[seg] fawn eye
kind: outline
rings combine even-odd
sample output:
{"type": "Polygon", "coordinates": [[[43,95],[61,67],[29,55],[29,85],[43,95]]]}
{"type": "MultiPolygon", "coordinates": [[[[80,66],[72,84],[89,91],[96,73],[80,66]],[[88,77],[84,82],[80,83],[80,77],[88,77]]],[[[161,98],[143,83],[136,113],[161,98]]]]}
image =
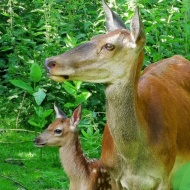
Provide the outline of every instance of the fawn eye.
{"type": "Polygon", "coordinates": [[[109,51],[111,51],[115,49],[115,46],[113,44],[109,43],[107,43],[107,45],[106,43],[104,47],[109,51]]]}
{"type": "Polygon", "coordinates": [[[62,130],[61,129],[57,129],[53,132],[56,134],[61,134],[62,132],[62,130]]]}

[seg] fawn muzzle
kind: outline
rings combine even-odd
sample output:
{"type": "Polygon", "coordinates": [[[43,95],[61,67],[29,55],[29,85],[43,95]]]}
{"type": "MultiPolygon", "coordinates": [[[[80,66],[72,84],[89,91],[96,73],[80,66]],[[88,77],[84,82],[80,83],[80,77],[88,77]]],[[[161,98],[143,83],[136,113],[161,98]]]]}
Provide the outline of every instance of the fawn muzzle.
{"type": "Polygon", "coordinates": [[[43,140],[39,137],[38,137],[34,139],[34,142],[35,146],[40,147],[42,147],[46,145],[46,143],[42,141],[43,140]]]}

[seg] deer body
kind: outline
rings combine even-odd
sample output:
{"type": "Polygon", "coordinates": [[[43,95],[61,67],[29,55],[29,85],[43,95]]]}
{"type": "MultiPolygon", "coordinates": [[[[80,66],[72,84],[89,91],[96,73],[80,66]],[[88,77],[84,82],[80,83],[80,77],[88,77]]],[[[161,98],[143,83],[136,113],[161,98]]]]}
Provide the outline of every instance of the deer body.
{"type": "Polygon", "coordinates": [[[71,119],[65,117],[65,115],[60,109],[55,106],[55,108],[57,119],[51,124],[49,126],[39,137],[35,139],[35,145],[39,147],[48,146],[59,146],[59,153],[62,165],[66,173],[70,180],[70,186],[69,190],[104,190],[111,189],[110,178],[106,171],[102,165],[101,161],[96,159],[87,159],[84,155],[80,142],[78,133],[76,128],[80,120],[81,108],[79,107],[74,111],[71,119]]]}
{"type": "Polygon", "coordinates": [[[180,56],[174,56],[170,58],[162,60],[147,67],[141,77],[141,69],[143,61],[143,49],[145,42],[145,35],[142,23],[139,16],[138,10],[136,10],[131,23],[130,31],[127,30],[119,17],[109,9],[104,0],[103,4],[106,17],[106,25],[108,33],[93,38],[88,42],[60,55],[46,59],[45,64],[49,77],[54,80],[60,82],[67,80],[79,80],[88,82],[105,83],[107,124],[103,136],[101,161],[117,185],[115,189],[140,190],[170,190],[172,175],[182,165],[190,160],[190,66],[190,62],[180,56]]]}
{"type": "MultiPolygon", "coordinates": [[[[116,176],[121,176],[120,181],[121,184],[128,189],[138,189],[142,190],[151,189],[171,189],[169,180],[177,168],[178,168],[190,160],[190,142],[184,139],[190,139],[190,120],[189,116],[190,98],[190,78],[190,62],[180,56],[175,56],[171,58],[163,60],[148,68],[144,72],[138,83],[137,90],[138,94],[134,94],[131,96],[136,97],[135,101],[127,100],[126,96],[129,94],[130,87],[123,88],[121,83],[119,84],[111,84],[111,86],[106,88],[107,110],[108,125],[112,127],[110,130],[114,129],[113,136],[116,148],[119,144],[118,151],[120,147],[122,161],[126,163],[122,164],[119,169],[120,175],[116,169],[116,176]],[[117,99],[116,93],[118,93],[120,98],[117,99]],[[126,88],[129,92],[124,92],[126,88]],[[123,102],[125,98],[128,102],[123,102]],[[169,81],[173,78],[173,82],[169,81]],[[126,118],[130,118],[128,122],[126,118]],[[139,175],[133,175],[137,173],[139,175]]],[[[103,148],[102,159],[104,166],[107,166],[107,162],[104,156],[104,151],[107,150],[103,148]]],[[[113,176],[114,174],[110,171],[113,176]]]]}

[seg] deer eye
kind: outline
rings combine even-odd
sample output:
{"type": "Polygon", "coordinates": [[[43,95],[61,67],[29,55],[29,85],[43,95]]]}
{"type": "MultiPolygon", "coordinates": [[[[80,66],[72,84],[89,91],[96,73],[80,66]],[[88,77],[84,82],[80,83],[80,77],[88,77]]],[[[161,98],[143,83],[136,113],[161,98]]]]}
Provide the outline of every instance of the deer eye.
{"type": "Polygon", "coordinates": [[[56,134],[61,134],[62,132],[62,130],[61,129],[57,129],[53,132],[56,134]]]}
{"type": "Polygon", "coordinates": [[[115,49],[115,46],[113,44],[109,43],[107,43],[107,45],[106,43],[104,47],[109,51],[111,51],[115,49]]]}

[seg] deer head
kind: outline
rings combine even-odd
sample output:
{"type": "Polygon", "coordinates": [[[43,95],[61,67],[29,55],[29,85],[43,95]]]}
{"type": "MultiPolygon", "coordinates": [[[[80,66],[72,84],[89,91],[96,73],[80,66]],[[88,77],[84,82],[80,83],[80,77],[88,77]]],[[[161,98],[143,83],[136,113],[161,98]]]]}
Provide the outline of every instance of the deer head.
{"type": "Polygon", "coordinates": [[[145,36],[142,22],[141,21],[138,8],[136,8],[135,13],[132,19],[130,27],[130,31],[126,29],[125,25],[118,15],[111,10],[108,6],[104,0],[103,1],[103,5],[106,17],[106,23],[107,33],[93,37],[90,41],[76,47],[60,55],[51,57],[45,60],[45,66],[49,77],[54,80],[60,82],[67,80],[80,80],[88,82],[103,83],[112,83],[116,80],[121,78],[129,73],[134,66],[134,62],[138,59],[139,53],[143,47],[145,43],[145,36]]]}
{"type": "Polygon", "coordinates": [[[62,111],[54,104],[54,108],[56,115],[56,120],[51,124],[48,127],[40,136],[35,139],[35,145],[39,147],[50,146],[63,146],[68,143],[77,132],[77,127],[80,121],[81,115],[81,105],[78,106],[73,112],[71,118],[67,118],[64,112],[62,111]]]}

